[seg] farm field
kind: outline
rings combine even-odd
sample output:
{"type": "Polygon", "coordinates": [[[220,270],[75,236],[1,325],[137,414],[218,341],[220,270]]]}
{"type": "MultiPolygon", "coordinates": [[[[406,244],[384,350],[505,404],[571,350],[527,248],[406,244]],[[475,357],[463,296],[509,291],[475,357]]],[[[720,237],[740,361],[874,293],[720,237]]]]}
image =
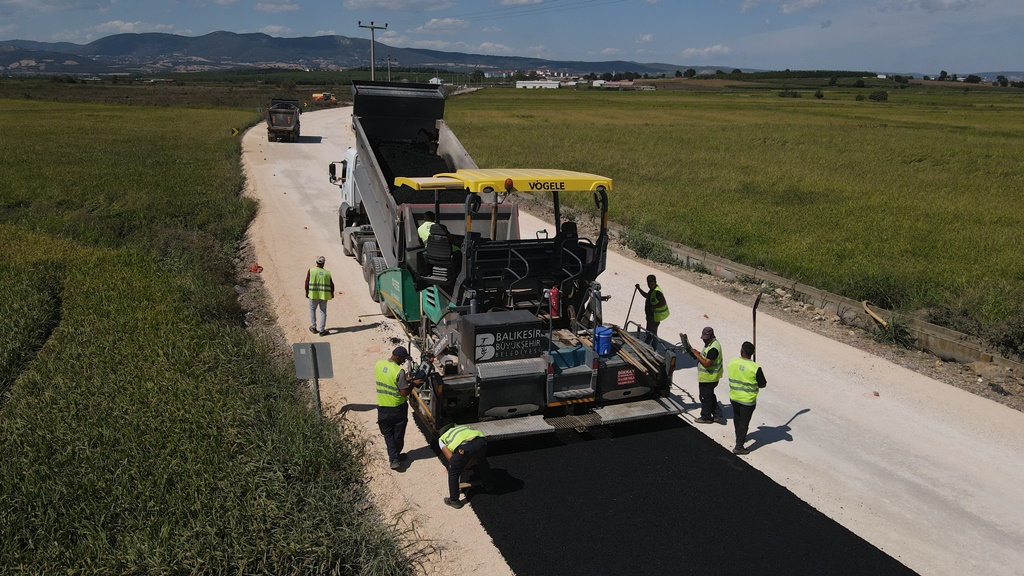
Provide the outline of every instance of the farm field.
{"type": "Polygon", "coordinates": [[[823,99],[814,98],[810,89],[800,98],[780,98],[777,91],[757,90],[622,92],[492,89],[449,100],[445,117],[481,166],[525,165],[590,171],[615,178],[610,217],[621,225],[772,271],[798,281],[984,337],[1005,353],[1024,353],[1024,258],[1024,211],[1017,209],[1024,178],[1018,164],[1024,155],[1024,94],[1018,91],[911,88],[889,91],[889,102],[857,101],[855,96],[866,91],[847,88],[823,89],[823,99]]]}
{"type": "Polygon", "coordinates": [[[0,142],[0,345],[0,564],[5,574],[95,573],[406,574],[413,572],[404,536],[367,505],[363,447],[345,426],[315,414],[291,373],[272,359],[270,345],[247,331],[236,291],[234,258],[256,205],[244,197],[239,143],[230,133],[256,123],[252,112],[227,109],[79,104],[22,99],[0,101],[0,120],[17,128],[0,142]]]}

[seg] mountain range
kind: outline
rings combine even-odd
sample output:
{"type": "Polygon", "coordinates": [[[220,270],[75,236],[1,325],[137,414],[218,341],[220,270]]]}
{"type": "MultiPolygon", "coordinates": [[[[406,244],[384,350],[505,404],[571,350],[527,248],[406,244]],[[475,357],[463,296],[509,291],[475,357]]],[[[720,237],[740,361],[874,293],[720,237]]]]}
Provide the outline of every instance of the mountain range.
{"type": "MultiPolygon", "coordinates": [[[[369,66],[370,40],[336,35],[292,38],[273,37],[262,33],[238,33],[219,31],[195,37],[161,33],[125,33],[101,38],[87,44],[17,40],[0,41],[0,75],[43,75],[66,74],[84,75],[115,74],[157,75],[164,73],[210,71],[255,68],[280,68],[334,70],[369,66]]],[[[731,72],[736,66],[685,65],[662,63],[642,63],[619,60],[593,62],[550,60],[526,57],[473,54],[386,46],[378,42],[374,51],[380,68],[389,57],[392,66],[443,69],[457,72],[482,71],[544,70],[574,74],[630,72],[653,75],[666,74],[671,77],[678,70],[695,69],[698,73],[731,72]]],[[[985,79],[995,79],[999,74],[1016,81],[1024,77],[1024,72],[1002,72],[972,72],[985,79]]],[[[893,73],[921,77],[920,73],[888,71],[893,73]]]]}
{"type": "MultiPolygon", "coordinates": [[[[154,74],[272,67],[281,68],[334,70],[369,66],[370,40],[335,36],[281,38],[259,33],[242,34],[219,31],[201,36],[193,37],[162,33],[116,34],[85,44],[63,42],[53,43],[23,40],[0,41],[0,74],[13,75],[86,74],[154,74]]],[[[574,73],[635,72],[655,75],[689,68],[669,64],[620,61],[585,62],[581,61],[560,61],[511,56],[499,56],[392,47],[378,43],[375,50],[379,65],[389,57],[393,66],[435,68],[459,71],[547,70],[574,73]]],[[[700,70],[709,69],[713,72],[716,68],[701,65],[700,70]]]]}

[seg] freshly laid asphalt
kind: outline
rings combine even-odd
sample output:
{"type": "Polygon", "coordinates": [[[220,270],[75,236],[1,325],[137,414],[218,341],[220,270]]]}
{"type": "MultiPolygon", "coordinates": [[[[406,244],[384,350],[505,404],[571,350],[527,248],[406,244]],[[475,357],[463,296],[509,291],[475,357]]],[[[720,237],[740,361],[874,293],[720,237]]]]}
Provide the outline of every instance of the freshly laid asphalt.
{"type": "Polygon", "coordinates": [[[915,574],[909,568],[822,514],[744,461],[757,459],[757,450],[744,457],[736,456],[680,418],[665,418],[598,429],[582,434],[572,432],[491,443],[488,458],[493,471],[494,490],[489,493],[468,492],[473,510],[517,576],[714,574],[771,575],[797,574],[860,575],[915,574]]]}

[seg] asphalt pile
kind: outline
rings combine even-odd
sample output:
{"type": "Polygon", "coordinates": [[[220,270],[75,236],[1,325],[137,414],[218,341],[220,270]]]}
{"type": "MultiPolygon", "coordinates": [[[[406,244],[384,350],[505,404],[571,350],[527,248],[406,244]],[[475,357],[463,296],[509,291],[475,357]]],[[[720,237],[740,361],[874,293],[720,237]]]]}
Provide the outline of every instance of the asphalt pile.
{"type": "Polygon", "coordinates": [[[491,493],[470,494],[472,508],[517,576],[584,574],[593,575],[744,574],[914,575],[913,571],[826,516],[682,420],[674,417],[598,429],[584,435],[573,432],[492,443],[489,453],[495,487],[491,493]]]}

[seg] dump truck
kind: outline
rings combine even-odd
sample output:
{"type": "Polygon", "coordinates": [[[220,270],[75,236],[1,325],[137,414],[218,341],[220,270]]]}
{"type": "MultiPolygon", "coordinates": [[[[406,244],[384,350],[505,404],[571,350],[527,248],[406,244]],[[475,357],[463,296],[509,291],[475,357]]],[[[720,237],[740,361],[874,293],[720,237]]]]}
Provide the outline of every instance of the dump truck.
{"type": "Polygon", "coordinates": [[[312,96],[314,102],[326,104],[337,104],[337,99],[333,93],[326,92],[322,93],[313,93],[312,96]]]}
{"type": "Polygon", "coordinates": [[[417,371],[427,382],[410,394],[415,415],[431,435],[454,423],[471,423],[493,440],[679,414],[684,408],[669,394],[676,355],[656,350],[623,329],[603,323],[601,305],[606,299],[597,280],[605,268],[609,238],[607,216],[612,180],[598,175],[555,169],[480,169],[443,119],[445,100],[441,86],[354,80],[352,123],[356,145],[346,151],[345,159],[329,164],[330,181],[340,187],[339,230],[344,253],[359,259],[370,298],[379,303],[382,314],[399,320],[422,359],[417,371]],[[521,235],[516,193],[548,193],[553,205],[552,233],[539,231],[529,238],[521,235]],[[590,194],[600,215],[596,237],[581,235],[576,222],[561,219],[561,194],[590,194]],[[418,233],[424,225],[426,241],[418,233]]]}
{"type": "Polygon", "coordinates": [[[283,140],[297,142],[300,136],[300,122],[301,108],[298,100],[286,99],[273,99],[270,106],[267,110],[267,119],[268,141],[276,141],[283,140]]]}

